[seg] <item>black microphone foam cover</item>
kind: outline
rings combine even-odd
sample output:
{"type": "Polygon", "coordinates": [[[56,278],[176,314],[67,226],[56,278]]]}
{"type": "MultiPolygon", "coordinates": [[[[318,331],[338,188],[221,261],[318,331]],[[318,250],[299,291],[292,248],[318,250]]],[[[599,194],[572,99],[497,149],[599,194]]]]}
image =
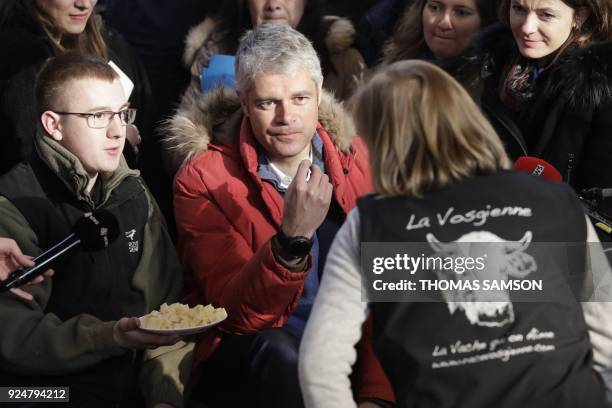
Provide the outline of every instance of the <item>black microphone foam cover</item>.
{"type": "Polygon", "coordinates": [[[106,248],[119,236],[119,226],[118,221],[114,215],[108,210],[96,210],[90,213],[85,213],[83,217],[76,222],[73,228],[73,232],[80,241],[82,248],[86,251],[94,251],[106,248]]]}

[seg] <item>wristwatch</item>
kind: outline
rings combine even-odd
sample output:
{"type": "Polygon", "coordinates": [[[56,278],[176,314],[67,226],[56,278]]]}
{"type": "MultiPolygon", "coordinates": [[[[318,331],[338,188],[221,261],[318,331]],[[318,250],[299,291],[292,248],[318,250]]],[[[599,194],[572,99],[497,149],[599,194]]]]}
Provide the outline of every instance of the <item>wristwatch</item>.
{"type": "Polygon", "coordinates": [[[309,254],[313,244],[313,239],[302,236],[294,236],[290,237],[285,234],[280,228],[276,236],[278,241],[278,242],[285,253],[290,256],[294,258],[300,258],[304,257],[309,254]]]}

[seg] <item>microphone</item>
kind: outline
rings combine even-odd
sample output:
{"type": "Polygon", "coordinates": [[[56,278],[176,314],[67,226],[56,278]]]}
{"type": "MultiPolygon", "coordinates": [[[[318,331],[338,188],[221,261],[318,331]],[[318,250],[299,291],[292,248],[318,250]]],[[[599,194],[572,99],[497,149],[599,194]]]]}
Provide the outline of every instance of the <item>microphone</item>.
{"type": "Polygon", "coordinates": [[[610,235],[612,235],[612,221],[608,215],[599,211],[599,205],[601,201],[612,196],[612,188],[605,188],[595,187],[582,190],[579,195],[579,198],[583,203],[586,212],[594,221],[594,226],[600,229],[610,235]]]}
{"type": "Polygon", "coordinates": [[[514,167],[515,171],[520,171],[528,173],[535,176],[538,176],[550,181],[560,182],[562,181],[562,177],[559,171],[551,164],[541,159],[530,156],[521,156],[516,161],[514,167]]]}
{"type": "Polygon", "coordinates": [[[29,268],[19,268],[12,273],[8,278],[0,283],[0,293],[10,289],[19,287],[45,272],[51,264],[55,262],[61,257],[75,248],[80,244],[85,251],[94,251],[106,248],[119,236],[119,225],[115,216],[110,212],[106,210],[97,210],[86,214],[76,222],[72,229],[72,233],[67,237],[32,260],[36,264],[29,268]]]}
{"type": "Polygon", "coordinates": [[[593,220],[594,226],[607,233],[608,234],[612,234],[612,221],[600,213],[597,208],[589,205],[584,205],[584,209],[586,214],[593,220]]]}
{"type": "Polygon", "coordinates": [[[600,200],[612,197],[612,188],[602,188],[596,187],[594,188],[585,189],[580,192],[580,196],[581,196],[587,199],[594,200],[600,200]]]}

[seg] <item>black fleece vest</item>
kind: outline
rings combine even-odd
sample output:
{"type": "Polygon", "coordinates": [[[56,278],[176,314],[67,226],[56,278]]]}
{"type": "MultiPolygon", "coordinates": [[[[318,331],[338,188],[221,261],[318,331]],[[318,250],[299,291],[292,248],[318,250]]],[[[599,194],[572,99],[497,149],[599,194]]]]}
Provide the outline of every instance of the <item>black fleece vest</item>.
{"type": "MultiPolygon", "coordinates": [[[[127,177],[112,192],[108,200],[100,207],[112,212],[119,222],[119,236],[108,249],[91,252],[85,252],[78,247],[53,267],[55,271],[52,293],[44,312],[54,314],[64,321],[85,313],[96,317],[103,321],[115,320],[127,316],[140,316],[146,313],[144,294],[132,286],[133,275],[141,259],[144,231],[148,216],[148,204],[143,187],[136,177],[127,177]]],[[[22,163],[0,178],[0,194],[8,199],[22,214],[37,237],[39,247],[44,251],[69,235],[73,224],[87,212],[93,210],[87,203],[77,200],[57,176],[38,158],[29,165],[22,163]]],[[[74,375],[47,377],[18,377],[11,373],[6,377],[12,384],[71,385],[71,401],[80,398],[80,393],[86,402],[93,396],[93,400],[107,401],[110,405],[122,400],[125,392],[130,393],[135,389],[135,354],[127,353],[123,356],[111,358],[74,375]]]]}
{"type": "MultiPolygon", "coordinates": [[[[573,291],[579,289],[566,284],[565,293],[555,293],[556,302],[518,302],[510,290],[507,302],[500,306],[499,313],[450,303],[438,292],[438,302],[370,302],[374,325],[374,347],[394,388],[399,407],[439,408],[454,407],[476,408],[481,407],[603,407],[605,398],[600,378],[592,369],[592,353],[585,321],[573,291]]],[[[361,225],[361,242],[430,242],[431,237],[444,244],[459,240],[494,242],[492,236],[508,241],[518,241],[531,232],[530,247],[525,248],[522,260],[532,256],[539,268],[526,279],[542,279],[545,287],[561,273],[539,257],[538,243],[563,242],[584,243],[586,236],[585,218],[579,203],[568,186],[545,182],[525,174],[502,172],[495,175],[477,177],[456,183],[441,191],[424,194],[423,198],[402,198],[384,199],[371,195],[358,200],[361,225]]],[[[584,278],[584,246],[573,247],[569,276],[562,281],[575,284],[584,278]]],[[[419,271],[413,275],[405,274],[407,280],[417,280],[430,271],[419,271]]],[[[549,249],[558,253],[544,255],[558,259],[564,256],[562,249],[549,249]]],[[[363,267],[363,274],[372,273],[372,269],[363,267]]],[[[475,300],[485,300],[477,293],[475,300]]],[[[429,256],[438,250],[432,247],[429,256]]]]}

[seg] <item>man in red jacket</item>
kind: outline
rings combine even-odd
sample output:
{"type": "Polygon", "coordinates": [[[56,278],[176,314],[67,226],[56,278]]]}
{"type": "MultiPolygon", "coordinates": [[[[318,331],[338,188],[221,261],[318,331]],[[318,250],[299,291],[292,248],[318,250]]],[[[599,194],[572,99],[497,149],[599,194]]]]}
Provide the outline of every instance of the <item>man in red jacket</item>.
{"type": "MultiPolygon", "coordinates": [[[[175,180],[175,212],[180,235],[179,252],[187,275],[186,288],[190,303],[209,303],[227,309],[228,319],[199,338],[195,363],[205,361],[199,393],[208,403],[217,401],[230,407],[228,396],[244,395],[248,400],[235,401],[238,406],[303,407],[297,372],[297,356],[300,340],[316,294],[326,255],[336,232],[359,196],[370,191],[371,185],[366,151],[341,106],[322,91],[322,72],[316,53],[307,39],[285,24],[262,25],[245,35],[236,55],[237,96],[225,89],[211,91],[199,100],[185,101],[173,119],[170,140],[186,159],[175,180]]],[[[365,405],[393,400],[384,375],[370,348],[363,344],[357,369],[358,397],[365,405]]]]}

